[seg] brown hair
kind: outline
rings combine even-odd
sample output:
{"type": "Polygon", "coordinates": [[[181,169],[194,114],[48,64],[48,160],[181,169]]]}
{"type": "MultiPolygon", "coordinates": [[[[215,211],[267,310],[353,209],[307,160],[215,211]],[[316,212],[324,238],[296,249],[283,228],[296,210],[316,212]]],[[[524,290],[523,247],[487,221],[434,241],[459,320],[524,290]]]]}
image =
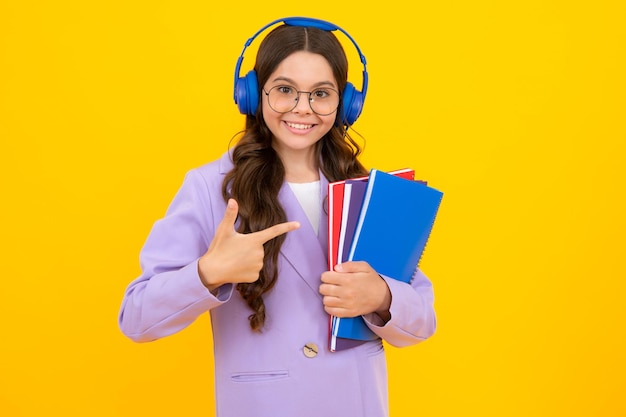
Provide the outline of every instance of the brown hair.
{"type": "MultiPolygon", "coordinates": [[[[246,130],[232,151],[234,167],[225,177],[222,188],[224,199],[233,198],[238,201],[240,224],[237,232],[244,233],[255,232],[286,221],[286,215],[278,200],[278,194],[284,182],[284,167],[278,155],[272,147],[272,134],[263,119],[260,104],[255,115],[246,117],[246,130]]],[[[306,51],[322,55],[329,62],[341,95],[347,82],[348,64],[344,50],[334,34],[316,28],[282,25],[270,32],[259,46],[255,67],[259,86],[263,85],[279,64],[287,57],[296,51],[306,51]]],[[[338,109],[335,124],[328,133],[317,142],[316,148],[322,172],[330,182],[365,175],[367,171],[357,159],[362,149],[348,134],[347,129],[341,122],[341,113],[338,109]]],[[[253,312],[249,317],[251,329],[259,332],[265,324],[266,311],[262,295],[272,289],[276,282],[278,274],[276,267],[280,248],[286,236],[282,235],[264,244],[264,265],[255,283],[239,283],[236,288],[253,312]]]]}

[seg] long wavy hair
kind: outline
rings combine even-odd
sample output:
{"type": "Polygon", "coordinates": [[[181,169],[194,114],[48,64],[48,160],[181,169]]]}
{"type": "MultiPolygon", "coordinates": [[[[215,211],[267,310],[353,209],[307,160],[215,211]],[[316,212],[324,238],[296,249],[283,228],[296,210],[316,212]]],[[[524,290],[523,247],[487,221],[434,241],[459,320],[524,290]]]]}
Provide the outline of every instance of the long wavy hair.
{"type": "MultiPolygon", "coordinates": [[[[272,134],[263,119],[260,104],[255,115],[246,117],[245,131],[232,150],[234,168],[226,175],[222,187],[223,199],[234,198],[239,204],[239,233],[251,233],[287,221],[285,212],[278,200],[278,194],[284,182],[285,171],[281,160],[272,146],[272,134]]],[[[333,33],[315,28],[281,25],[270,32],[259,46],[255,66],[259,87],[263,86],[280,63],[293,52],[306,51],[322,55],[330,64],[341,95],[347,82],[348,64],[344,50],[333,33]]],[[[315,144],[321,171],[330,182],[365,175],[367,171],[358,159],[362,149],[350,136],[341,120],[341,112],[338,108],[334,127],[315,144]]],[[[278,279],[277,262],[280,249],[285,239],[285,234],[267,242],[264,246],[264,265],[255,283],[239,283],[236,288],[252,311],[249,318],[252,331],[260,331],[265,324],[266,311],[263,295],[272,289],[278,279]]],[[[260,94],[259,103],[264,98],[260,94]]]]}

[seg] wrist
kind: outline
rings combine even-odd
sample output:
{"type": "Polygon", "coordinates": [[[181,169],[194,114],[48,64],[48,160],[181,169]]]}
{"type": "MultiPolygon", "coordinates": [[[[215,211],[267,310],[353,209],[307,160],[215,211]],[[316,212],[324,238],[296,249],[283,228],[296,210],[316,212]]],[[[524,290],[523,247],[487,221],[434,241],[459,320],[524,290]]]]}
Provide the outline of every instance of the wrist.
{"type": "Polygon", "coordinates": [[[381,280],[384,286],[383,294],[383,298],[381,302],[375,312],[385,323],[391,319],[391,315],[390,310],[392,299],[391,292],[385,280],[381,276],[381,280]]]}
{"type": "Polygon", "coordinates": [[[224,284],[215,279],[215,274],[208,272],[211,270],[205,257],[201,257],[198,261],[198,275],[201,282],[211,293],[215,295],[219,287],[224,284]]]}

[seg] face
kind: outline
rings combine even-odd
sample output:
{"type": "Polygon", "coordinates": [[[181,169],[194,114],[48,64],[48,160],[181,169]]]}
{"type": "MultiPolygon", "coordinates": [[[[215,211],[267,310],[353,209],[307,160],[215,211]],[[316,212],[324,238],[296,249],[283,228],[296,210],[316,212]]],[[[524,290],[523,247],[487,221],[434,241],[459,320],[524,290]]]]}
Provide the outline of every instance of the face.
{"type": "MultiPolygon", "coordinates": [[[[312,156],[315,144],[333,127],[337,110],[327,115],[320,115],[313,112],[309,103],[309,95],[305,93],[299,94],[297,104],[292,110],[281,114],[270,107],[267,94],[262,93],[262,111],[264,120],[273,135],[273,146],[281,157],[303,153],[312,156]]],[[[297,91],[310,92],[316,90],[333,89],[337,91],[338,87],[331,68],[326,59],[321,55],[303,51],[299,51],[290,55],[280,63],[263,87],[265,92],[269,92],[273,87],[280,87],[282,91],[297,91]]]]}

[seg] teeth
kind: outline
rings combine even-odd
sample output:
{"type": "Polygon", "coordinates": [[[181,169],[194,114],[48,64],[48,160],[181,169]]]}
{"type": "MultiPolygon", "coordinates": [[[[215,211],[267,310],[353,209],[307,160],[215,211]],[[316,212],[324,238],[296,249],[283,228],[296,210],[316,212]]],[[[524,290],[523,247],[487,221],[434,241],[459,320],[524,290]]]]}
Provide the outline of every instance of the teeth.
{"type": "Polygon", "coordinates": [[[294,123],[286,122],[287,125],[292,128],[296,129],[300,129],[305,130],[305,129],[309,129],[314,125],[309,124],[305,125],[306,124],[298,124],[294,123]]]}

